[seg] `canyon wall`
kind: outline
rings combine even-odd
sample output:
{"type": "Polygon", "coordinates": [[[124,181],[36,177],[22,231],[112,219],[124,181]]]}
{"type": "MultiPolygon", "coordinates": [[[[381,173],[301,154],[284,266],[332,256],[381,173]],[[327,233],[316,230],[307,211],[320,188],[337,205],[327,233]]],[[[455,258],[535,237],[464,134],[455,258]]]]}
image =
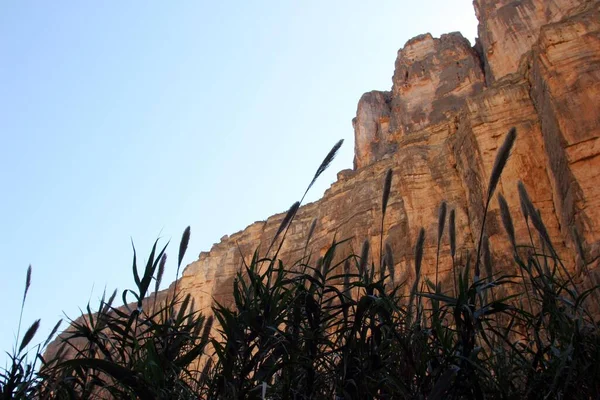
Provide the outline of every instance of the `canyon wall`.
{"type": "MultiPolygon", "coordinates": [[[[391,91],[372,91],[361,96],[353,124],[355,136],[354,169],[339,172],[337,180],[318,202],[301,206],[282,247],[281,258],[287,262],[298,261],[303,255],[310,224],[316,219],[316,228],[308,246],[315,258],[322,254],[334,239],[351,239],[340,248],[340,256],[358,251],[366,238],[372,245],[374,261],[379,257],[381,194],[386,170],[393,169],[392,189],[383,231],[384,239],[393,248],[396,275],[410,276],[414,242],[420,227],[426,227],[424,273],[431,273],[434,269],[438,207],[443,200],[456,211],[458,247],[464,252],[475,247],[481,228],[487,184],[497,150],[511,126],[516,128],[519,135],[497,190],[507,198],[514,221],[518,240],[525,244],[530,238],[520,210],[517,182],[523,180],[535,205],[539,210],[561,257],[576,271],[583,266],[595,272],[600,251],[600,188],[597,184],[600,171],[600,7],[599,1],[539,0],[503,1],[475,0],[474,4],[479,23],[479,39],[473,47],[459,32],[433,38],[429,33],[410,39],[398,53],[391,91]]],[[[281,213],[251,225],[244,230],[224,238],[185,269],[179,287],[193,295],[197,305],[208,311],[213,298],[220,302],[229,301],[234,276],[244,261],[248,262],[256,247],[264,254],[285,214],[281,213]]],[[[509,243],[501,224],[497,202],[493,199],[485,226],[497,264],[511,268],[509,243]]],[[[443,239],[440,265],[450,265],[448,239],[443,239]]]]}
{"type": "MultiPolygon", "coordinates": [[[[481,229],[487,185],[496,153],[510,128],[515,127],[519,135],[497,189],[508,200],[518,242],[529,243],[529,233],[520,209],[517,182],[523,180],[535,205],[539,210],[560,256],[573,271],[578,272],[584,267],[596,275],[600,253],[600,13],[600,1],[568,0],[475,0],[474,4],[479,23],[479,38],[473,46],[457,32],[434,38],[428,33],[409,40],[398,52],[391,91],[371,91],[360,98],[353,123],[355,140],[354,170],[339,171],[337,181],[326,191],[322,199],[300,207],[282,246],[280,257],[284,262],[294,262],[305,256],[305,246],[314,259],[322,255],[334,239],[350,239],[339,248],[338,256],[359,253],[364,239],[369,240],[376,266],[379,255],[382,190],[387,169],[393,169],[392,188],[383,229],[383,240],[393,248],[397,278],[411,277],[414,242],[421,227],[426,229],[423,272],[430,275],[435,268],[438,209],[443,200],[456,212],[457,244],[462,257],[475,248],[481,229]],[[307,247],[307,235],[314,219],[316,227],[307,247]]],[[[239,232],[226,237],[185,268],[177,286],[185,293],[191,293],[198,309],[209,312],[214,299],[225,304],[231,300],[233,279],[244,262],[249,262],[256,248],[264,256],[285,214],[281,213],[251,225],[239,232]]],[[[515,268],[510,256],[509,243],[501,223],[497,201],[493,199],[484,229],[499,267],[515,268]]],[[[441,275],[446,274],[450,265],[449,244],[446,234],[441,245],[441,275]]]]}

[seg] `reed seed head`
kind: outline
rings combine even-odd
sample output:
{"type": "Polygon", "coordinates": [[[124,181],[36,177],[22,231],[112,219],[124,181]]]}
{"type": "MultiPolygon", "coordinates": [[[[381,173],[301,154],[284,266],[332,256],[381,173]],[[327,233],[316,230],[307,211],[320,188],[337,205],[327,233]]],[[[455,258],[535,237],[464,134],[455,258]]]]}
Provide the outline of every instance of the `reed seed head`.
{"type": "Polygon", "coordinates": [[[391,189],[392,175],[392,169],[388,169],[388,170],[385,177],[383,194],[382,199],[382,219],[385,215],[386,211],[391,189]]]}
{"type": "Polygon", "coordinates": [[[488,188],[488,202],[491,197],[498,183],[503,170],[510,155],[510,152],[513,146],[516,139],[516,128],[512,127],[509,131],[504,141],[497,154],[491,174],[489,183],[488,188]]]}
{"type": "Polygon", "coordinates": [[[552,246],[552,243],[550,237],[541,217],[541,213],[539,209],[534,208],[532,204],[532,210],[530,210],[531,220],[534,226],[540,235],[543,240],[545,241],[548,246],[552,246]]]}
{"type": "Polygon", "coordinates": [[[529,209],[528,204],[531,204],[531,199],[530,201],[529,196],[525,187],[522,181],[519,180],[518,185],[518,190],[520,201],[520,206],[523,216],[527,222],[529,219],[529,209]]]}
{"type": "Polygon", "coordinates": [[[277,238],[285,229],[291,221],[295,215],[298,210],[300,205],[300,201],[296,201],[290,208],[286,214],[286,215],[282,221],[272,241],[271,246],[274,244],[277,238]]]}
{"type": "Polygon", "coordinates": [[[320,273],[321,274],[322,274],[323,264],[324,259],[322,256],[317,259],[316,265],[313,269],[312,267],[312,275],[313,279],[317,280],[320,273]]]}
{"type": "Polygon", "coordinates": [[[62,322],[62,319],[60,319],[55,325],[48,336],[42,347],[45,348],[51,340],[56,333],[62,322]]]}
{"type": "Polygon", "coordinates": [[[380,280],[383,280],[385,278],[386,270],[386,264],[385,259],[384,261],[381,265],[380,270],[380,277],[379,275],[380,280]]]}
{"type": "Polygon", "coordinates": [[[335,144],[327,155],[324,159],[319,167],[316,172],[313,178],[306,191],[308,191],[312,186],[318,178],[328,167],[335,157],[338,151],[342,145],[344,140],[342,139],[335,144]]]}
{"type": "Polygon", "coordinates": [[[167,256],[167,255],[168,254],[164,253],[163,254],[160,261],[157,273],[155,287],[155,293],[157,293],[159,289],[162,279],[164,273],[167,256]]]}
{"type": "Polygon", "coordinates": [[[311,223],[308,233],[306,243],[306,245],[307,247],[314,233],[316,227],[317,219],[318,218],[314,218],[311,223]]]}
{"type": "Polygon", "coordinates": [[[528,216],[535,228],[546,243],[550,246],[552,246],[551,240],[546,228],[543,222],[541,217],[541,213],[535,207],[532,202],[522,181],[519,181],[518,185],[518,189],[520,197],[522,211],[524,208],[524,214],[528,216]]]}
{"type": "Polygon", "coordinates": [[[40,319],[38,319],[31,325],[24,335],[19,348],[19,353],[28,345],[33,338],[39,327],[40,323],[40,319]]]}
{"type": "Polygon", "coordinates": [[[361,276],[365,276],[367,268],[368,262],[369,252],[370,248],[368,239],[363,242],[361,253],[359,267],[359,272],[361,276]]]}
{"type": "Polygon", "coordinates": [[[394,283],[395,273],[395,268],[393,254],[392,248],[390,244],[386,242],[385,249],[386,253],[385,254],[386,262],[389,272],[392,283],[394,283]]]}
{"type": "Polygon", "coordinates": [[[454,258],[456,251],[456,234],[455,215],[455,211],[453,208],[450,212],[449,221],[449,234],[450,244],[451,254],[453,258],[454,258]]]}
{"type": "Polygon", "coordinates": [[[509,239],[512,245],[514,250],[516,251],[516,242],[514,226],[508,205],[503,195],[498,193],[498,199],[500,210],[501,218],[505,229],[509,237],[509,239]]]}
{"type": "Polygon", "coordinates": [[[207,319],[205,323],[201,339],[201,343],[207,343],[209,339],[209,336],[211,332],[214,320],[212,315],[207,318],[207,319]]]}
{"type": "Polygon", "coordinates": [[[442,235],[444,230],[446,217],[447,209],[447,205],[445,201],[442,201],[438,213],[438,244],[440,243],[442,235]]]}
{"type": "MultiPolygon", "coordinates": [[[[425,235],[425,231],[423,227],[421,227],[419,233],[416,244],[415,249],[415,280],[410,293],[408,310],[412,310],[412,307],[415,296],[419,286],[421,266],[424,245],[425,235]]],[[[418,310],[418,304],[417,307],[418,310]]]]}
{"type": "Polygon", "coordinates": [[[178,267],[181,265],[184,256],[188,246],[190,237],[190,226],[188,226],[184,231],[180,244],[179,248],[178,267]]]}
{"type": "Polygon", "coordinates": [[[24,305],[26,298],[27,294],[31,284],[31,280],[32,270],[31,263],[28,267],[27,271],[26,276],[25,288],[22,302],[24,305]]]}
{"type": "Polygon", "coordinates": [[[418,280],[420,275],[422,259],[424,247],[425,233],[425,229],[421,226],[418,236],[417,242],[415,248],[415,269],[416,279],[418,280]]]}

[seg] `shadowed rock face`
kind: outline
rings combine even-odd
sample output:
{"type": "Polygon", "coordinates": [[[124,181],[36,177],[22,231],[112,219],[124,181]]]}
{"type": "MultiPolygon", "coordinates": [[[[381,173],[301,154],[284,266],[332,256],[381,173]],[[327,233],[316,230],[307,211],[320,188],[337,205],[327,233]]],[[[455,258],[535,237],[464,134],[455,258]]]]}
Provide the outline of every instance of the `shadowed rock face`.
{"type": "MultiPolygon", "coordinates": [[[[319,201],[301,207],[289,231],[280,255],[284,262],[295,262],[303,256],[309,228],[314,218],[318,222],[308,247],[315,258],[322,255],[333,239],[350,239],[339,248],[338,257],[359,251],[365,238],[371,242],[373,260],[378,264],[381,214],[381,195],[386,170],[393,169],[392,189],[383,231],[383,239],[392,245],[398,278],[412,276],[413,249],[418,230],[425,226],[427,234],[422,272],[429,275],[434,272],[438,207],[443,199],[456,211],[457,246],[464,251],[475,248],[481,228],[487,184],[497,151],[510,127],[517,127],[518,137],[497,189],[507,198],[513,218],[518,242],[529,242],[528,230],[520,211],[517,183],[521,178],[541,214],[560,256],[574,269],[585,261],[594,272],[600,252],[600,187],[597,183],[600,169],[600,1],[567,0],[474,0],[479,23],[479,42],[474,48],[457,32],[437,39],[428,34],[412,38],[398,53],[391,91],[372,91],[361,96],[353,123],[355,138],[354,170],[340,171],[337,180],[319,201]],[[583,253],[577,251],[577,240],[581,241],[583,253]]],[[[202,252],[197,260],[186,267],[178,284],[184,293],[191,293],[198,308],[208,312],[214,298],[221,303],[230,302],[233,278],[243,262],[249,262],[256,247],[263,256],[285,214],[277,214],[224,238],[208,252],[202,252]]],[[[508,242],[500,220],[497,201],[493,199],[484,229],[499,265],[510,269],[508,242]]],[[[439,265],[450,266],[448,238],[444,234],[439,265]]]]}
{"type": "Polygon", "coordinates": [[[556,212],[564,235],[573,247],[577,235],[583,240],[585,259],[589,261],[600,257],[600,192],[598,184],[600,176],[600,1],[586,3],[582,12],[563,21],[542,26],[539,38],[528,60],[529,66],[528,76],[530,85],[530,94],[540,119],[548,170],[551,181],[556,212]]]}

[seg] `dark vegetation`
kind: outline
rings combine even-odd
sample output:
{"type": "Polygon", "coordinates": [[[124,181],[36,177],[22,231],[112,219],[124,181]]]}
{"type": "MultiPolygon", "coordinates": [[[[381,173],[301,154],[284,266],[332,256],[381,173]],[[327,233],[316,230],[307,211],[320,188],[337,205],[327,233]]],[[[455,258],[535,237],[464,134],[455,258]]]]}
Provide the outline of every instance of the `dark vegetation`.
{"type": "MultiPolygon", "coordinates": [[[[176,288],[162,302],[148,294],[152,283],[158,288],[166,262],[165,248],[154,246],[143,271],[139,271],[134,251],[133,272],[136,289],[122,292],[123,307],[113,307],[116,291],[93,312],[89,305],[81,318],[71,322],[58,352],[46,360],[42,352],[59,325],[45,343],[30,348],[39,320],[27,330],[11,354],[11,363],[0,375],[0,398],[281,399],[585,399],[600,398],[600,335],[593,310],[597,301],[596,287],[578,277],[559,259],[537,210],[530,201],[524,186],[519,183],[522,215],[530,228],[529,238],[516,238],[507,202],[498,194],[502,219],[518,274],[509,275],[496,271],[483,228],[475,254],[457,258],[455,214],[444,202],[440,207],[437,240],[449,234],[453,271],[446,281],[420,274],[425,234],[421,228],[414,251],[413,278],[396,282],[391,247],[377,242],[383,259],[369,263],[370,244],[365,241],[360,255],[335,257],[340,244],[334,240],[324,256],[314,261],[310,256],[310,234],[306,241],[305,258],[290,266],[277,259],[283,241],[301,202],[293,204],[264,257],[256,253],[249,264],[241,267],[233,286],[233,305],[215,303],[210,316],[197,313],[189,296],[181,297],[176,288]],[[136,309],[127,308],[128,294],[137,300],[136,309]]],[[[513,128],[499,150],[486,195],[486,213],[517,135],[513,128]]],[[[383,181],[382,227],[393,179],[391,170],[383,181]]],[[[342,141],[338,142],[320,166],[309,188],[334,157],[342,141]]],[[[178,270],[189,241],[189,227],[184,234],[179,249],[178,270]]],[[[29,288],[32,269],[28,270],[23,305],[29,288]]]]}

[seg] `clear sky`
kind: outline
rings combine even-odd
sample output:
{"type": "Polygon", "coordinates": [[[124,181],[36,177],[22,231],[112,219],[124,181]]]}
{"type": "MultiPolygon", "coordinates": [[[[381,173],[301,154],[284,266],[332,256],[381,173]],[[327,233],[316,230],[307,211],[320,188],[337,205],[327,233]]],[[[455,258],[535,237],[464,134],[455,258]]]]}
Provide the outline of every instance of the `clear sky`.
{"type": "Polygon", "coordinates": [[[90,299],[95,307],[103,290],[132,288],[130,237],[143,260],[157,236],[172,241],[163,288],[174,279],[179,238],[185,227],[191,225],[191,242],[184,263],[189,263],[224,235],[237,232],[253,222],[286,210],[302,193],[326,153],[339,138],[346,139],[340,154],[310,193],[309,202],[318,199],[342,169],[352,168],[353,132],[351,124],[359,97],[368,90],[390,90],[396,52],[409,38],[428,31],[434,35],[460,30],[473,44],[477,29],[471,0],[370,1],[358,0],[249,1],[6,1],[0,2],[0,300],[3,307],[0,348],[3,352],[13,347],[27,265],[33,265],[33,278],[23,320],[24,330],[37,318],[43,318],[36,342],[42,341],[63,312],[74,318],[90,299]]]}

